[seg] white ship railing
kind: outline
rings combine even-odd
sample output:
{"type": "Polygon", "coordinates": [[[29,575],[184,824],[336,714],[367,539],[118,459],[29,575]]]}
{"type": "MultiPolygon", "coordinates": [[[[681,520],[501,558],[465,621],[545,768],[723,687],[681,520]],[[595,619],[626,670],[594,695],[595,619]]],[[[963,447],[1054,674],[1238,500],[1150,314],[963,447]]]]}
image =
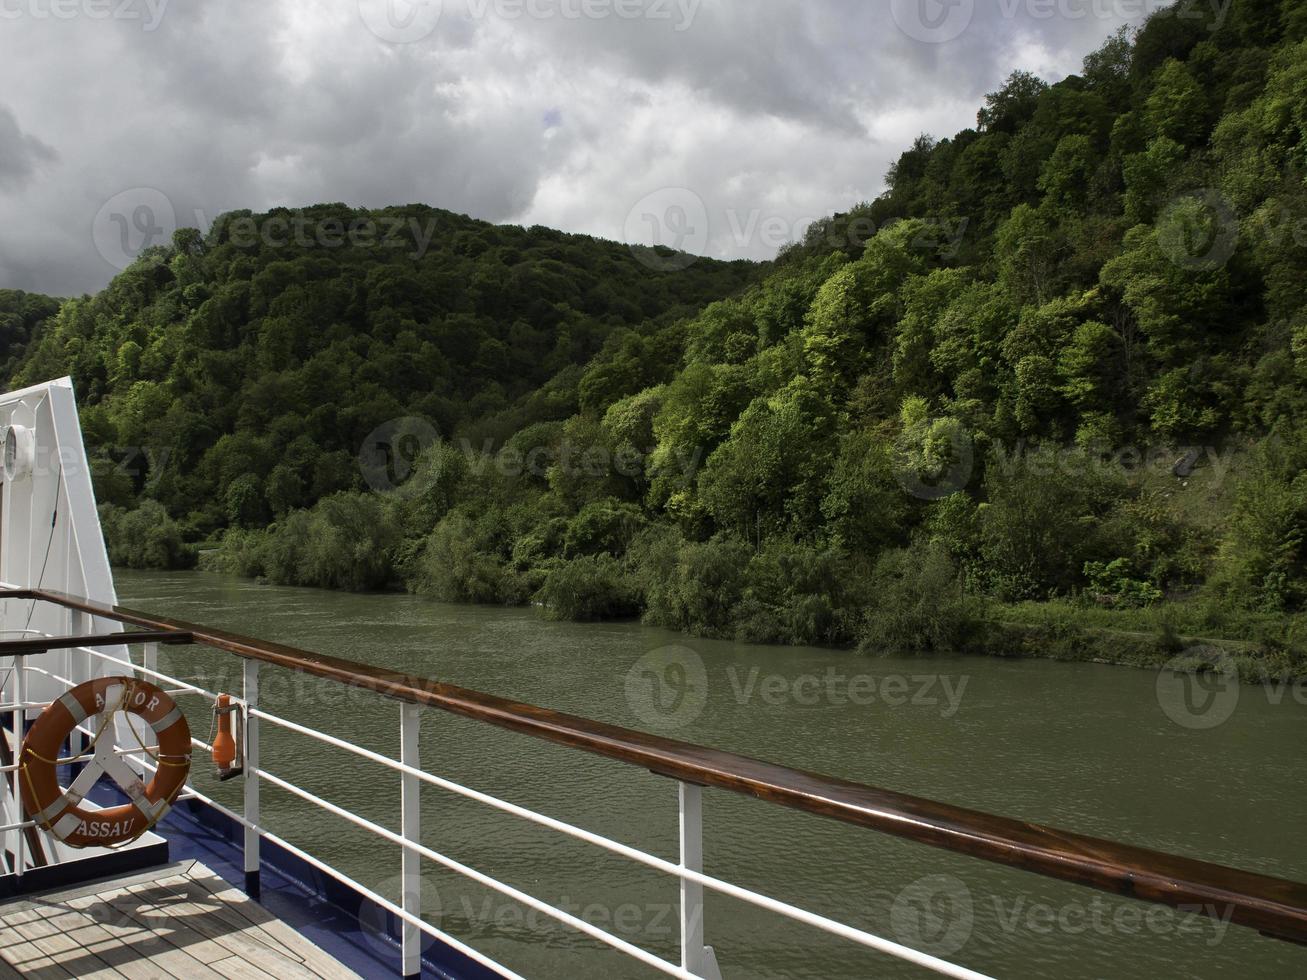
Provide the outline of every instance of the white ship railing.
{"type": "MultiPolygon", "coordinates": [[[[944,976],[981,979],[980,972],[704,873],[702,807],[704,784],[733,789],[799,809],[1057,877],[1175,906],[1220,900],[1231,921],[1299,942],[1307,936],[1307,886],[932,803],[574,718],[428,682],[426,690],[415,685],[416,679],[243,637],[50,594],[14,590],[9,596],[36,596],[68,607],[68,636],[77,637],[92,612],[96,620],[194,633],[194,641],[243,657],[242,694],[231,698],[244,714],[244,765],[241,813],[224,805],[188,783],[182,797],[201,801],[244,827],[243,862],[248,888],[257,893],[261,841],[269,841],[375,903],[402,922],[402,971],[406,977],[418,974],[424,933],[504,977],[518,975],[423,918],[419,864],[426,860],[514,900],[669,976],[712,980],[720,976],[712,948],[704,944],[704,890],[708,889],[944,976]],[[420,764],[419,720],[424,707],[438,707],[652,769],[676,780],[679,806],[680,862],[674,862],[428,772],[420,764]],[[671,961],[422,843],[419,798],[424,783],[680,879],[680,963],[671,961]],[[399,756],[398,760],[264,710],[259,697],[260,666],[265,662],[336,680],[398,700],[399,756]],[[400,831],[393,831],[330,801],[263,767],[260,732],[264,722],[400,774],[400,831]],[[403,892],[396,903],[269,830],[261,821],[260,790],[263,783],[287,793],[400,848],[403,892]],[[771,786],[778,792],[767,794],[736,782],[771,786]],[[513,717],[512,711],[529,708],[532,717],[513,717]],[[358,675],[350,682],[341,678],[350,669],[358,675]],[[697,781],[676,777],[684,771],[697,781]]],[[[158,642],[150,642],[129,666],[112,654],[90,646],[70,647],[67,654],[132,672],[175,694],[216,702],[218,694],[158,670],[158,642]]],[[[14,658],[15,698],[0,705],[11,717],[17,745],[24,711],[44,707],[26,700],[24,677],[29,670],[62,685],[73,685],[71,664],[65,676],[14,658]]],[[[137,748],[121,750],[150,772],[155,768],[137,748]]],[[[33,823],[20,821],[0,827],[19,837],[33,823]]],[[[194,748],[210,752],[210,744],[192,737],[194,748]]]]}

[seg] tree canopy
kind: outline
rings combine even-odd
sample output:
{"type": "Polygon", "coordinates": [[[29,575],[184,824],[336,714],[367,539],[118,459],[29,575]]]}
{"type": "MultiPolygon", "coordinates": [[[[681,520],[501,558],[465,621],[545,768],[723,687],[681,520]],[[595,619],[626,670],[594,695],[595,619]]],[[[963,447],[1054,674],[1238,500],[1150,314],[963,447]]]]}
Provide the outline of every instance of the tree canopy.
{"type": "MultiPolygon", "coordinates": [[[[454,600],[542,603],[583,619],[642,611],[651,621],[723,635],[806,643],[904,635],[903,619],[876,619],[877,596],[900,595],[916,609],[963,609],[966,595],[1018,599],[1087,593],[1106,603],[1151,602],[1204,590],[1231,603],[1276,610],[1300,609],[1307,595],[1302,468],[1287,464],[1307,452],[1307,22],[1298,3],[1237,0],[1224,20],[1157,12],[1136,32],[1121,31],[1085,59],[1083,71],[1051,85],[1020,69],[984,102],[975,127],[942,139],[922,134],[891,167],[884,195],[817,224],[770,264],[682,262],[651,270],[622,246],[538,228],[495,227],[422,206],[361,213],[338,205],[225,216],[207,236],[188,230],[144,256],[101,293],[61,304],[0,292],[0,329],[16,384],[71,371],[79,387],[89,445],[106,462],[145,446],[125,479],[117,465],[96,470],[105,506],[167,517],[185,542],[221,542],[217,565],[282,581],[366,588],[400,584],[454,600]],[[405,416],[424,420],[439,437],[397,461],[415,475],[397,491],[376,494],[359,467],[360,446],[382,425],[405,416]],[[268,225],[301,222],[316,242],[362,219],[390,230],[373,245],[268,244],[268,225]]],[[[954,632],[935,618],[919,632],[929,646],[954,632]]],[[[180,550],[171,539],[148,552],[172,560],[180,550]]]]}

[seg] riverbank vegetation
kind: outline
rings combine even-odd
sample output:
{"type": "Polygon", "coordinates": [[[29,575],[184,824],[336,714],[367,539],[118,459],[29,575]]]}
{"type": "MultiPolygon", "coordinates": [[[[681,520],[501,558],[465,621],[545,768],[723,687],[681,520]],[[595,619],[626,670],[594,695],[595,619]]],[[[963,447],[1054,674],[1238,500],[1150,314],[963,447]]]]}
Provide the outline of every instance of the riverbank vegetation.
{"type": "Polygon", "coordinates": [[[1052,85],[1019,70],[985,101],[975,127],[941,140],[922,135],[892,168],[882,197],[820,223],[766,266],[694,261],[540,229],[497,228],[422,207],[363,213],[338,206],[230,217],[145,255],[97,297],[68,301],[35,332],[13,380],[75,375],[113,558],[129,564],[184,563],[202,548],[205,566],[285,583],[356,589],[403,587],[453,601],[540,604],[548,615],[588,620],[632,616],[701,635],[882,650],[984,649],[1157,663],[1207,639],[1230,644],[1246,674],[1307,673],[1301,620],[1307,596],[1307,25],[1301,4],[1238,0],[1218,13],[1192,3],[1161,11],[1087,57],[1082,72],[1052,85]],[[323,227],[394,217],[397,248],[321,247],[323,227]],[[304,245],[233,232],[293,217],[317,230],[304,245]],[[381,488],[358,456],[399,417],[427,423],[391,431],[381,488]]]}

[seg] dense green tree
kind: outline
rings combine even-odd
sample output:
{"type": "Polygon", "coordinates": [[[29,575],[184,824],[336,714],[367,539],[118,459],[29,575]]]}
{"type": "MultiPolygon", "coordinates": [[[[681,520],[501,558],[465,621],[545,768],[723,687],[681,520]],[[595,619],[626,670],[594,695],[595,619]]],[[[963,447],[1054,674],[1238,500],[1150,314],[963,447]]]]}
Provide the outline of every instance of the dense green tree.
{"type": "Polygon", "coordinates": [[[1204,93],[1183,62],[1173,58],[1167,60],[1159,70],[1151,93],[1146,102],[1145,118],[1153,135],[1188,145],[1202,144],[1207,134],[1206,117],[1208,112],[1204,93]]]}
{"type": "Polygon", "coordinates": [[[1300,451],[1307,415],[1307,26],[1301,3],[1235,0],[1225,16],[1203,4],[1164,10],[1110,37],[1076,74],[1051,85],[1018,70],[984,102],[974,130],[914,140],[888,171],[885,194],[815,223],[771,263],[678,262],[652,269],[626,246],[539,228],[497,227],[421,206],[366,211],[335,204],[223,216],[207,235],[185,229],[129,267],[98,295],[64,301],[0,291],[0,342],[12,385],[72,373],[115,561],[183,565],[201,544],[212,566],[283,582],[351,588],[406,587],[450,600],[542,604],[547,615],[589,619],[634,614],[679,629],[772,642],[862,643],[867,649],[935,649],[962,644],[975,629],[976,601],[1070,596],[1107,606],[1159,602],[1206,588],[1227,607],[1296,612],[1307,603],[1300,451]],[[284,232],[297,223],[310,243],[355,220],[377,233],[372,247],[299,245],[284,232]],[[1146,448],[1162,465],[1130,465],[1146,448]]]}

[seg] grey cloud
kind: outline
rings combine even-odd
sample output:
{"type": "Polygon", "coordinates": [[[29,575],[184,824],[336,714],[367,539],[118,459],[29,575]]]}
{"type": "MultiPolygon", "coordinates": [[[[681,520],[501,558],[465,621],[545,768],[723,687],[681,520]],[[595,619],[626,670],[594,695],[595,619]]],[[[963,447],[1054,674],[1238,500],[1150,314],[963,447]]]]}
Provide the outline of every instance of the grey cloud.
{"type": "Polygon", "coordinates": [[[116,270],[96,252],[90,227],[106,202],[130,188],[154,188],[166,195],[182,224],[205,224],[225,210],[340,201],[363,207],[422,202],[491,220],[543,224],[619,238],[632,205],[660,187],[684,187],[703,200],[709,219],[708,254],[762,258],[775,252],[774,240],[738,231],[766,218],[788,228],[878,194],[888,165],[919,130],[945,134],[972,124],[979,100],[1017,66],[1064,75],[1119,24],[1138,17],[1136,3],[1103,17],[1036,16],[1023,0],[977,0],[969,28],[948,44],[923,44],[896,27],[887,0],[702,0],[683,31],[671,20],[470,16],[485,0],[447,0],[435,30],[415,44],[390,44],[368,32],[356,0],[225,0],[221,3],[168,3],[156,31],[128,21],[10,19],[0,35],[0,83],[13,111],[0,109],[0,284],[70,294],[100,288],[116,270]],[[30,79],[54,75],[59,85],[31,85],[30,79]]]}
{"type": "Polygon", "coordinates": [[[37,171],[41,163],[55,159],[55,151],[38,139],[22,130],[12,111],[0,105],[0,187],[15,187],[27,182],[37,171]]]}

